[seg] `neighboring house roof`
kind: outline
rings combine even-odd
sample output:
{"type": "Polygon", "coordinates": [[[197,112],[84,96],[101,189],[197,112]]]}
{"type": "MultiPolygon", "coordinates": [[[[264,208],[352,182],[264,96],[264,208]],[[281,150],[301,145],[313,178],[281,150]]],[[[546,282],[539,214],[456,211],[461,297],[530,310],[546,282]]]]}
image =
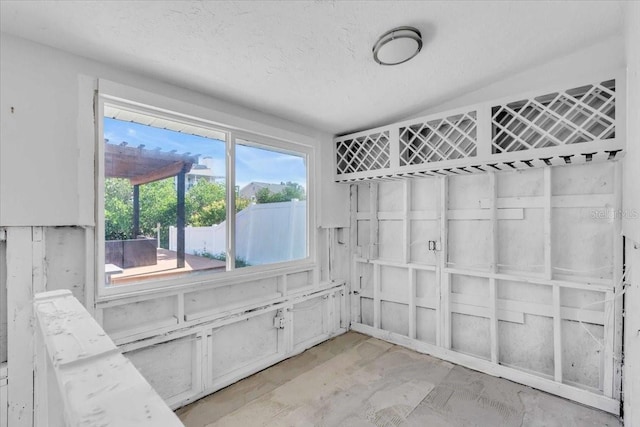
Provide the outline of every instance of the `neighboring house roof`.
{"type": "Polygon", "coordinates": [[[258,191],[266,187],[271,193],[279,193],[283,191],[287,186],[283,184],[276,184],[260,182],[252,182],[240,189],[239,193],[241,197],[249,199],[253,199],[258,191]]]}

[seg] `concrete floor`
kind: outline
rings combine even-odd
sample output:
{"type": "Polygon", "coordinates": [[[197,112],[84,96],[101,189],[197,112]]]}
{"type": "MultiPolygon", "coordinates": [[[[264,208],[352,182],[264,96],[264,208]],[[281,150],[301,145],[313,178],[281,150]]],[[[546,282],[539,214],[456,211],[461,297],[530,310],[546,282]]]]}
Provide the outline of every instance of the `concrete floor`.
{"type": "Polygon", "coordinates": [[[243,380],[177,411],[186,427],[221,426],[247,427],[252,426],[413,426],[417,427],[472,426],[543,426],[582,427],[622,426],[617,417],[502,379],[493,377],[357,333],[349,332],[243,380]]]}

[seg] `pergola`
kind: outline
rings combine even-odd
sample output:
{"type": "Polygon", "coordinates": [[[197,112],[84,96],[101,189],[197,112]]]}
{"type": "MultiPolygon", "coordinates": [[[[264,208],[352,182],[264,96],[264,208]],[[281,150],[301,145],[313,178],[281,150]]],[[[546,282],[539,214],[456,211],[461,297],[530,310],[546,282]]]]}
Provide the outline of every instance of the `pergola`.
{"type": "Polygon", "coordinates": [[[136,238],[139,233],[140,206],[139,201],[139,186],[170,177],[177,176],[177,268],[183,268],[185,264],[185,175],[197,161],[198,155],[194,156],[189,153],[179,154],[174,151],[170,152],[163,152],[158,149],[154,150],[144,149],[144,145],[130,148],[125,141],[119,145],[105,143],[105,178],[127,178],[133,186],[133,234],[136,238]]]}

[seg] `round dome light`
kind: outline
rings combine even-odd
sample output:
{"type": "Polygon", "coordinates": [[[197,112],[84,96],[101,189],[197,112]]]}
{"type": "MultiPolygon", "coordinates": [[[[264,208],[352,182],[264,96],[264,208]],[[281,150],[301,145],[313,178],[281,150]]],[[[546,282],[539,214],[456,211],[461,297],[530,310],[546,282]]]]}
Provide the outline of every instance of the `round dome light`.
{"type": "Polygon", "coordinates": [[[411,59],[419,53],[422,47],[422,39],[420,31],[413,27],[405,26],[401,26],[393,29],[383,34],[374,45],[373,50],[373,56],[375,61],[382,65],[398,65],[411,59]]]}

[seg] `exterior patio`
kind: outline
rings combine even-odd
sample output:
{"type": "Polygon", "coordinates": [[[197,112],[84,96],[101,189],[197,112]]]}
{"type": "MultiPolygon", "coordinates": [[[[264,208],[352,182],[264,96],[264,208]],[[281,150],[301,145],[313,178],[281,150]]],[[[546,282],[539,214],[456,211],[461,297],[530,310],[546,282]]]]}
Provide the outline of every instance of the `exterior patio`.
{"type": "Polygon", "coordinates": [[[162,279],[173,276],[200,271],[225,271],[225,262],[195,255],[185,254],[185,260],[184,267],[176,268],[177,252],[159,248],[157,250],[157,264],[153,265],[129,268],[125,269],[120,273],[111,275],[111,285],[119,285],[151,279],[162,279]]]}

